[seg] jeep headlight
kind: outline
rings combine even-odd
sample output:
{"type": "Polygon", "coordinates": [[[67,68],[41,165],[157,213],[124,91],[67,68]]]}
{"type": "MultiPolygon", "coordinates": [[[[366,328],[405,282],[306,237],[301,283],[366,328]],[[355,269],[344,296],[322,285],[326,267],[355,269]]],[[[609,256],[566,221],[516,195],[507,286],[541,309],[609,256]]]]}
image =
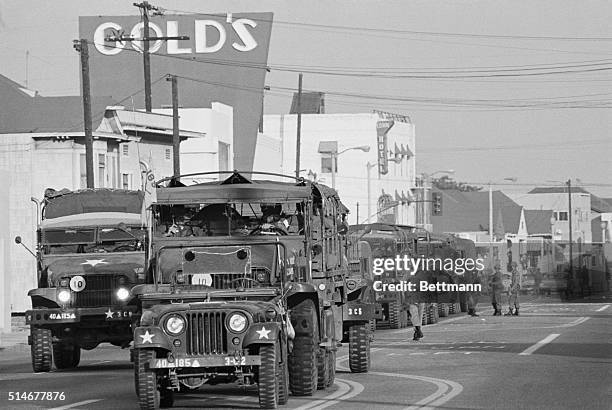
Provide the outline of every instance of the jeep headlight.
{"type": "Polygon", "coordinates": [[[165,328],[168,333],[172,335],[178,335],[184,330],[185,326],[185,321],[182,316],[178,315],[172,315],[167,318],[165,324],[165,328]]]}
{"type": "Polygon", "coordinates": [[[238,333],[242,332],[246,329],[247,323],[247,319],[245,315],[241,313],[235,312],[229,316],[228,324],[231,331],[238,333]]]}
{"type": "Polygon", "coordinates": [[[68,290],[63,289],[58,292],[57,297],[60,302],[65,304],[69,302],[71,298],[71,294],[69,290],[68,290]]]}
{"type": "Polygon", "coordinates": [[[121,287],[116,292],[116,296],[119,301],[123,301],[127,300],[130,295],[130,293],[128,289],[121,287]]]}

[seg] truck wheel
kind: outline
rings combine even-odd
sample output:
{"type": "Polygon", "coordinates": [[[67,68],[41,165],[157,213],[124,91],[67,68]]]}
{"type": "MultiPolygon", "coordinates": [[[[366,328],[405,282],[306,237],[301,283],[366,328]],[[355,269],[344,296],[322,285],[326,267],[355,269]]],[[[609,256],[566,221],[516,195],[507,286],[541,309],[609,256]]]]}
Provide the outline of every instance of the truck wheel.
{"type": "Polygon", "coordinates": [[[329,378],[330,371],[329,366],[329,352],[324,349],[326,348],[320,348],[317,360],[317,372],[318,376],[317,385],[317,389],[321,390],[326,388],[329,378]]]}
{"type": "Polygon", "coordinates": [[[396,329],[400,328],[400,314],[401,316],[400,306],[398,302],[396,301],[391,301],[393,302],[389,302],[389,327],[393,329],[396,329]]]}
{"type": "Polygon", "coordinates": [[[160,394],[157,383],[157,375],[155,369],[149,369],[149,361],[155,358],[155,351],[151,349],[135,349],[136,353],[134,370],[137,374],[135,378],[137,385],[137,395],[139,399],[139,405],[142,410],[150,410],[159,409],[160,405],[160,394]]]}
{"type": "Polygon", "coordinates": [[[31,329],[31,355],[32,367],[34,372],[49,372],[51,368],[52,356],[52,334],[50,329],[41,328],[32,326],[31,329]]]}
{"type": "Polygon", "coordinates": [[[352,373],[363,373],[368,371],[370,366],[370,342],[368,332],[365,324],[359,324],[350,326],[349,333],[349,366],[352,373]]]}
{"type": "Polygon", "coordinates": [[[317,312],[312,299],[306,299],[292,309],[291,321],[296,333],[293,343],[293,349],[289,357],[289,371],[290,389],[294,396],[310,396],[316,391],[318,378],[317,371],[317,355],[319,347],[317,312]]]}
{"type": "Polygon", "coordinates": [[[80,347],[74,344],[70,343],[62,342],[53,343],[53,358],[55,365],[56,369],[66,369],[73,368],[77,367],[80,361],[80,357],[81,351],[80,347]]]}
{"type": "Polygon", "coordinates": [[[286,358],[280,365],[279,373],[277,376],[279,382],[278,393],[278,405],[284,405],[287,403],[289,395],[289,373],[287,359],[287,347],[284,343],[282,346],[283,352],[282,357],[286,358]]]}
{"type": "Polygon", "coordinates": [[[329,376],[328,381],[326,385],[326,387],[328,387],[332,386],[335,380],[336,368],[336,351],[330,351],[328,356],[329,364],[329,376]]]}
{"type": "Polygon", "coordinates": [[[456,304],[454,303],[450,303],[449,306],[449,314],[453,314],[458,313],[456,310],[456,304]]]}
{"type": "Polygon", "coordinates": [[[261,364],[258,371],[259,372],[258,379],[259,402],[260,408],[267,409],[275,409],[277,406],[278,391],[277,393],[277,372],[280,368],[277,357],[277,347],[279,343],[278,341],[275,345],[261,345],[259,352],[261,359],[261,364]]]}

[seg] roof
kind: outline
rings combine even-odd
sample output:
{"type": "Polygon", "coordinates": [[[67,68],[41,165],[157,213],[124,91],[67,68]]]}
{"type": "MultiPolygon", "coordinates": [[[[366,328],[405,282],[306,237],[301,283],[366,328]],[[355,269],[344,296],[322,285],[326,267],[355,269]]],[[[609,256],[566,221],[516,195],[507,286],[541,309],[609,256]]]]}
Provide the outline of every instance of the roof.
{"type": "Polygon", "coordinates": [[[57,192],[51,192],[46,194],[44,212],[44,218],[49,219],[63,217],[70,215],[103,212],[116,212],[132,214],[140,214],[144,195],[142,191],[138,191],[98,188],[100,189],[87,189],[75,191],[64,190],[57,192]]]}
{"type": "Polygon", "coordinates": [[[524,210],[525,222],[528,235],[552,235],[551,220],[553,214],[553,210],[524,210]]]}
{"type": "MultiPolygon", "coordinates": [[[[433,231],[437,233],[468,232],[488,231],[489,223],[489,207],[488,192],[467,192],[455,190],[445,190],[433,189],[442,195],[442,215],[432,215],[431,219],[433,226],[433,231]]],[[[519,226],[522,207],[513,201],[501,191],[493,191],[493,204],[494,226],[503,226],[505,233],[517,233],[519,226]]]]}
{"type": "MultiPolygon", "coordinates": [[[[83,115],[82,96],[45,97],[32,92],[23,86],[5,77],[0,75],[0,95],[4,97],[0,99],[0,133],[32,133],[78,131],[83,129],[83,115]]],[[[92,97],[91,101],[93,122],[95,123],[102,118],[106,106],[112,105],[112,99],[108,97],[92,97]]]]}
{"type": "MultiPolygon", "coordinates": [[[[568,193],[568,186],[559,186],[557,187],[537,187],[528,192],[528,194],[539,194],[560,193],[568,193]]],[[[572,193],[589,193],[581,187],[572,187],[571,190],[572,193]]]]}

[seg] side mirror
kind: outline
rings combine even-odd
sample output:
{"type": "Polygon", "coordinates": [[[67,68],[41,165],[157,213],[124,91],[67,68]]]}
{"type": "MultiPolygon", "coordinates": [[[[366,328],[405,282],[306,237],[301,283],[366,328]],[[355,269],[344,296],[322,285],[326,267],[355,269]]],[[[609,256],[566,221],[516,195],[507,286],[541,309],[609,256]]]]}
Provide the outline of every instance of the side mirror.
{"type": "Polygon", "coordinates": [[[21,244],[22,240],[23,239],[19,236],[16,236],[14,240],[16,244],[21,244]]]}

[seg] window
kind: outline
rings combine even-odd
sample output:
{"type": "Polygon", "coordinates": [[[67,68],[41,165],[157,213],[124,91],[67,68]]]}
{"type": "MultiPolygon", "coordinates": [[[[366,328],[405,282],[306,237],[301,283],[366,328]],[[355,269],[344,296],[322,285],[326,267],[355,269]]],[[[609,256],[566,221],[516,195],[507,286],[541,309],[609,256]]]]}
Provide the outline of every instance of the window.
{"type": "Polygon", "coordinates": [[[123,144],[122,147],[122,155],[125,156],[129,156],[129,145],[127,144],[123,144]]]}
{"type": "Polygon", "coordinates": [[[87,188],[87,183],[86,162],[86,154],[80,154],[80,186],[82,189],[87,188]]]}
{"type": "Polygon", "coordinates": [[[105,154],[98,154],[98,188],[106,187],[105,186],[105,171],[106,159],[105,154]]]}
{"type": "Polygon", "coordinates": [[[557,212],[557,220],[560,221],[567,221],[568,219],[568,213],[567,211],[557,212]]]}
{"type": "Polygon", "coordinates": [[[132,176],[131,174],[123,173],[122,176],[122,180],[121,185],[122,189],[131,189],[132,187],[132,176]]]}
{"type": "Polygon", "coordinates": [[[171,154],[171,150],[170,148],[166,148],[165,151],[165,159],[167,160],[171,160],[172,155],[171,154]]]}

